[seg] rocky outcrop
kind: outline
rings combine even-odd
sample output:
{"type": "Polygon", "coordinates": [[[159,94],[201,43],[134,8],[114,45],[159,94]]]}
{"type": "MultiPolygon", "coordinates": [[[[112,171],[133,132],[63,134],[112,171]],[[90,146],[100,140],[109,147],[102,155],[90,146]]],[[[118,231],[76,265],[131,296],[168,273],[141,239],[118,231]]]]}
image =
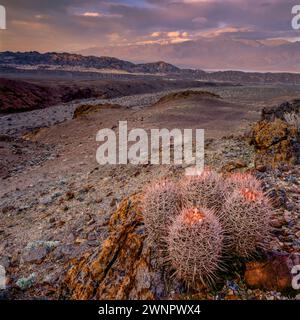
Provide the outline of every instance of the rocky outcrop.
{"type": "Polygon", "coordinates": [[[171,64],[167,63],[163,61],[157,61],[159,62],[140,64],[136,65],[136,66],[134,69],[134,71],[138,72],[153,73],[168,73],[166,74],[175,73],[180,73],[181,71],[181,69],[171,64]]]}
{"type": "Polygon", "coordinates": [[[264,108],[262,111],[261,120],[273,121],[276,119],[280,119],[284,121],[285,121],[285,114],[290,113],[295,113],[300,115],[300,100],[296,100],[289,102],[285,102],[281,104],[278,106],[270,108],[264,108]]]}
{"type": "Polygon", "coordinates": [[[173,101],[180,99],[184,99],[192,97],[215,98],[221,98],[220,96],[211,92],[207,91],[202,91],[184,90],[186,91],[182,91],[168,94],[159,99],[156,104],[158,104],[173,101]]]}
{"type": "Polygon", "coordinates": [[[299,162],[300,155],[299,134],[296,128],[281,119],[276,119],[272,121],[263,120],[256,123],[253,127],[250,136],[250,144],[253,145],[256,153],[255,160],[255,164],[256,168],[274,168],[284,164],[293,165],[299,162]]]}
{"type": "Polygon", "coordinates": [[[158,291],[160,286],[155,283],[157,276],[152,267],[150,261],[150,249],[144,241],[145,236],[140,206],[141,197],[137,195],[124,200],[109,221],[109,230],[110,234],[99,250],[93,254],[89,254],[78,260],[72,260],[71,266],[67,272],[62,285],[60,295],[61,299],[153,299],[160,294],[158,291]]]}
{"type": "Polygon", "coordinates": [[[83,104],[85,105],[81,105],[75,109],[73,117],[73,119],[76,119],[88,114],[94,113],[104,109],[124,109],[125,107],[119,105],[113,104],[103,104],[93,105],[83,104]]]}

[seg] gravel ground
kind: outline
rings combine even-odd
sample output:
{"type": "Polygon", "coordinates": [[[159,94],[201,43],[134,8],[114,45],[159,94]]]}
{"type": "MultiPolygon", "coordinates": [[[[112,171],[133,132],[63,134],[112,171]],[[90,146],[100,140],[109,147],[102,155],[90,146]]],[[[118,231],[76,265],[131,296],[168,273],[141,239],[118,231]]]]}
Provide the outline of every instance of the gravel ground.
{"type": "MultiPolygon", "coordinates": [[[[20,113],[8,115],[0,117],[0,134],[12,136],[20,136],[26,132],[43,127],[49,127],[53,125],[67,120],[72,119],[74,111],[79,105],[88,104],[94,105],[107,103],[118,104],[128,107],[143,107],[148,106],[158,101],[161,97],[173,91],[163,91],[158,93],[142,94],[138,95],[126,96],[120,98],[108,99],[89,99],[78,101],[74,101],[71,103],[63,104],[43,109],[20,113]]],[[[194,89],[199,91],[199,88],[194,89]]]]}
{"type": "MultiPolygon", "coordinates": [[[[82,169],[56,176],[51,179],[44,173],[32,183],[23,188],[19,185],[14,191],[5,193],[0,200],[0,210],[3,218],[0,222],[0,250],[1,262],[7,265],[9,284],[6,292],[8,297],[21,299],[42,298],[50,299],[57,298],[56,294],[65,265],[72,258],[79,257],[88,252],[96,252],[108,233],[107,221],[122,199],[130,194],[141,191],[145,185],[154,179],[165,177],[179,178],[183,173],[183,168],[163,166],[110,166],[90,168],[81,165],[82,169]],[[20,290],[18,283],[23,279],[29,279],[32,275],[34,279],[31,287],[20,290]]],[[[263,173],[260,178],[264,180],[268,189],[280,189],[284,196],[283,207],[276,214],[277,227],[270,245],[272,250],[280,252],[299,253],[299,239],[300,235],[299,214],[299,203],[300,199],[298,187],[300,182],[300,176],[299,167],[293,170],[285,172],[276,171],[269,174],[263,173]]],[[[230,161],[242,160],[251,168],[253,155],[247,144],[239,138],[222,139],[210,141],[206,149],[206,158],[207,164],[219,169],[230,161]]],[[[266,292],[259,290],[251,290],[241,281],[230,279],[223,288],[212,295],[210,299],[224,299],[228,296],[237,296],[241,299],[287,299],[278,292],[266,292]]],[[[29,170],[23,177],[27,180],[31,174],[29,170]]],[[[39,164],[34,169],[39,170],[39,164]]]]}
{"type": "MultiPolygon", "coordinates": [[[[12,176],[1,182],[0,212],[2,216],[0,220],[0,264],[6,265],[9,284],[6,294],[11,298],[42,298],[51,299],[56,298],[57,290],[65,266],[71,258],[78,257],[87,252],[94,252],[107,236],[107,222],[110,216],[124,197],[142,190],[145,185],[154,179],[165,177],[181,177],[184,168],[159,166],[100,166],[94,163],[94,153],[86,149],[88,141],[65,141],[62,135],[57,142],[58,147],[45,155],[47,161],[36,163],[26,167],[25,171],[16,169],[12,176]],[[28,279],[33,275],[34,280],[30,290],[18,288],[21,279],[28,279]]],[[[277,228],[271,243],[271,250],[295,254],[300,252],[300,234],[299,213],[300,196],[299,192],[300,172],[298,167],[285,172],[275,171],[269,174],[263,172],[261,178],[266,182],[268,189],[279,190],[283,195],[282,206],[276,214],[277,228]]],[[[72,118],[74,109],[84,101],[23,113],[0,117],[0,134],[19,135],[35,128],[47,126],[72,118]]],[[[243,161],[249,169],[253,167],[253,152],[239,136],[206,141],[206,164],[218,169],[233,161],[243,161]]],[[[204,88],[221,95],[225,99],[255,106],[252,112],[256,112],[269,101],[269,104],[283,97],[295,96],[300,92],[291,87],[268,87],[263,89],[256,87],[227,88],[204,88]]],[[[83,102],[94,104],[108,102],[133,107],[144,107],[155,102],[167,92],[161,92],[156,94],[146,94],[107,100],[88,100],[83,102]]],[[[241,299],[286,299],[277,292],[267,292],[251,290],[239,284],[241,299]]],[[[215,293],[213,298],[223,298],[237,288],[237,284],[229,282],[221,291],[215,293]]],[[[13,153],[21,149],[15,141],[13,153]]]]}

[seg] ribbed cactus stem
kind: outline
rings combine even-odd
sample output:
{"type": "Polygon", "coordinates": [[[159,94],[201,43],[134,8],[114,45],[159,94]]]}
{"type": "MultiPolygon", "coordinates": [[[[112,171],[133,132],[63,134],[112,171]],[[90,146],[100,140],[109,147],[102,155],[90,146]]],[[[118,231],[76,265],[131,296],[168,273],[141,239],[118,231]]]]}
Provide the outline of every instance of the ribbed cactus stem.
{"type": "Polygon", "coordinates": [[[225,200],[227,192],[227,183],[219,174],[212,170],[206,169],[200,175],[196,176],[187,177],[182,181],[181,186],[183,194],[184,206],[189,207],[194,206],[199,208],[202,207],[206,207],[212,209],[216,211],[220,210],[225,200]]]}
{"type": "Polygon", "coordinates": [[[188,285],[193,286],[199,282],[207,286],[212,284],[216,278],[217,271],[220,269],[222,252],[223,234],[220,223],[211,210],[203,208],[192,208],[188,209],[184,209],[175,220],[171,227],[167,238],[168,248],[168,258],[172,267],[174,268],[176,277],[185,281],[188,285]]]}
{"type": "Polygon", "coordinates": [[[264,248],[270,237],[270,233],[271,229],[270,224],[271,216],[273,210],[267,197],[260,191],[256,189],[244,188],[236,189],[227,199],[224,205],[222,214],[218,215],[227,235],[227,242],[229,245],[228,249],[231,254],[243,257],[250,257],[260,248],[264,248]]]}
{"type": "Polygon", "coordinates": [[[143,208],[144,220],[149,241],[158,245],[161,249],[165,249],[165,241],[164,239],[173,220],[180,213],[182,206],[182,194],[176,183],[166,180],[162,180],[151,184],[145,190],[143,200],[143,208]]]}

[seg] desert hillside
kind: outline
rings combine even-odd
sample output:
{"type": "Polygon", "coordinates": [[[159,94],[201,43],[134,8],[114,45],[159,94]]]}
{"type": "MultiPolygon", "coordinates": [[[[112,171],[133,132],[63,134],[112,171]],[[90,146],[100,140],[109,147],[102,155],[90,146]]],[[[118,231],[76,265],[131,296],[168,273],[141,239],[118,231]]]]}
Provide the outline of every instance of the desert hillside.
{"type": "MultiPolygon", "coordinates": [[[[287,151],[294,131],[285,123],[273,127],[273,135],[281,136],[283,127],[288,134],[278,139],[279,146],[259,146],[260,141],[269,141],[268,131],[260,131],[260,126],[249,136],[250,125],[260,120],[262,108],[276,103],[285,97],[296,98],[297,92],[271,90],[266,98],[266,88],[260,96],[257,88],[224,88],[194,89],[131,96],[72,104],[63,116],[58,111],[61,106],[23,113],[23,118],[17,114],[1,117],[1,191],[1,253],[1,262],[8,270],[9,286],[3,294],[9,298],[61,298],[65,299],[92,298],[177,298],[187,293],[184,284],[175,281],[167,285],[181,290],[169,292],[160,281],[162,269],[150,272],[149,263],[148,243],[144,233],[143,215],[140,211],[140,199],[130,196],[142,193],[147,184],[163,178],[179,181],[184,176],[185,166],[125,165],[98,165],[95,156],[98,144],[95,140],[97,131],[102,128],[110,128],[117,132],[119,119],[128,120],[129,129],[134,128],[200,128],[205,128],[205,164],[224,174],[239,172],[251,172],[261,180],[272,195],[276,209],[271,221],[275,229],[269,244],[268,257],[262,257],[262,266],[258,260],[238,262],[227,276],[230,280],[221,279],[215,292],[205,289],[188,292],[198,298],[215,298],[221,296],[225,299],[283,299],[290,296],[290,287],[271,282],[253,281],[253,273],[267,263],[272,268],[291,259],[296,259],[299,252],[299,224],[297,219],[300,199],[297,189],[300,178],[298,166],[290,168],[283,166],[270,170],[264,167],[270,160],[261,163],[257,158],[258,148],[275,148],[285,160],[290,161],[287,151]],[[87,284],[82,291],[79,276],[84,266],[89,270],[98,260],[111,271],[98,278],[88,270],[84,276],[87,284]],[[136,272],[155,275],[148,290],[136,272]],[[116,288],[123,288],[121,273],[128,273],[130,287],[123,291],[116,288]],[[37,128],[26,129],[24,121],[29,123],[33,118],[37,128]],[[43,122],[50,115],[57,114],[57,122],[43,122]],[[134,239],[135,246],[129,244],[127,237],[134,239]],[[114,252],[120,253],[110,260],[114,252]],[[87,292],[97,292],[95,297],[87,292]],[[262,133],[263,139],[256,139],[262,133]]],[[[289,276],[284,268],[278,276],[285,281],[289,276]]],[[[282,108],[285,112],[298,109],[296,104],[282,108]]]]}

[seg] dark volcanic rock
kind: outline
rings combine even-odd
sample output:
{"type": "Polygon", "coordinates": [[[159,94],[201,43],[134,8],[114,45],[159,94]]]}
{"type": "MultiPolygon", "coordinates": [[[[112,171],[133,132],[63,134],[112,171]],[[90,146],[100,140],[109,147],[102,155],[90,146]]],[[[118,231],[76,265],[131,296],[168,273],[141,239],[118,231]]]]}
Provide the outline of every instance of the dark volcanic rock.
{"type": "Polygon", "coordinates": [[[278,106],[270,108],[264,108],[262,111],[261,119],[264,120],[270,121],[274,121],[276,119],[280,119],[284,121],[285,121],[285,119],[284,115],[287,113],[292,113],[300,114],[300,100],[295,100],[291,102],[285,102],[278,106]]]}
{"type": "Polygon", "coordinates": [[[40,246],[30,250],[26,250],[22,257],[22,262],[25,263],[39,263],[47,256],[48,252],[46,248],[42,246],[40,246]]]}
{"type": "Polygon", "coordinates": [[[73,101],[71,100],[86,99],[96,97],[103,97],[101,90],[99,92],[92,88],[86,88],[50,86],[43,86],[30,83],[25,81],[0,78],[0,113],[9,113],[27,111],[45,108],[56,104],[73,101]]]}
{"type": "Polygon", "coordinates": [[[264,168],[277,167],[281,165],[292,165],[300,163],[300,134],[299,130],[300,108],[300,100],[295,100],[290,102],[285,102],[276,107],[268,108],[263,108],[261,116],[261,120],[254,124],[250,136],[250,144],[254,145],[256,153],[255,165],[257,169],[264,168]]]}
{"type": "Polygon", "coordinates": [[[57,103],[60,101],[59,94],[56,90],[22,81],[11,80],[7,79],[0,79],[0,112],[8,113],[13,112],[26,111],[49,106],[57,103]]]}

